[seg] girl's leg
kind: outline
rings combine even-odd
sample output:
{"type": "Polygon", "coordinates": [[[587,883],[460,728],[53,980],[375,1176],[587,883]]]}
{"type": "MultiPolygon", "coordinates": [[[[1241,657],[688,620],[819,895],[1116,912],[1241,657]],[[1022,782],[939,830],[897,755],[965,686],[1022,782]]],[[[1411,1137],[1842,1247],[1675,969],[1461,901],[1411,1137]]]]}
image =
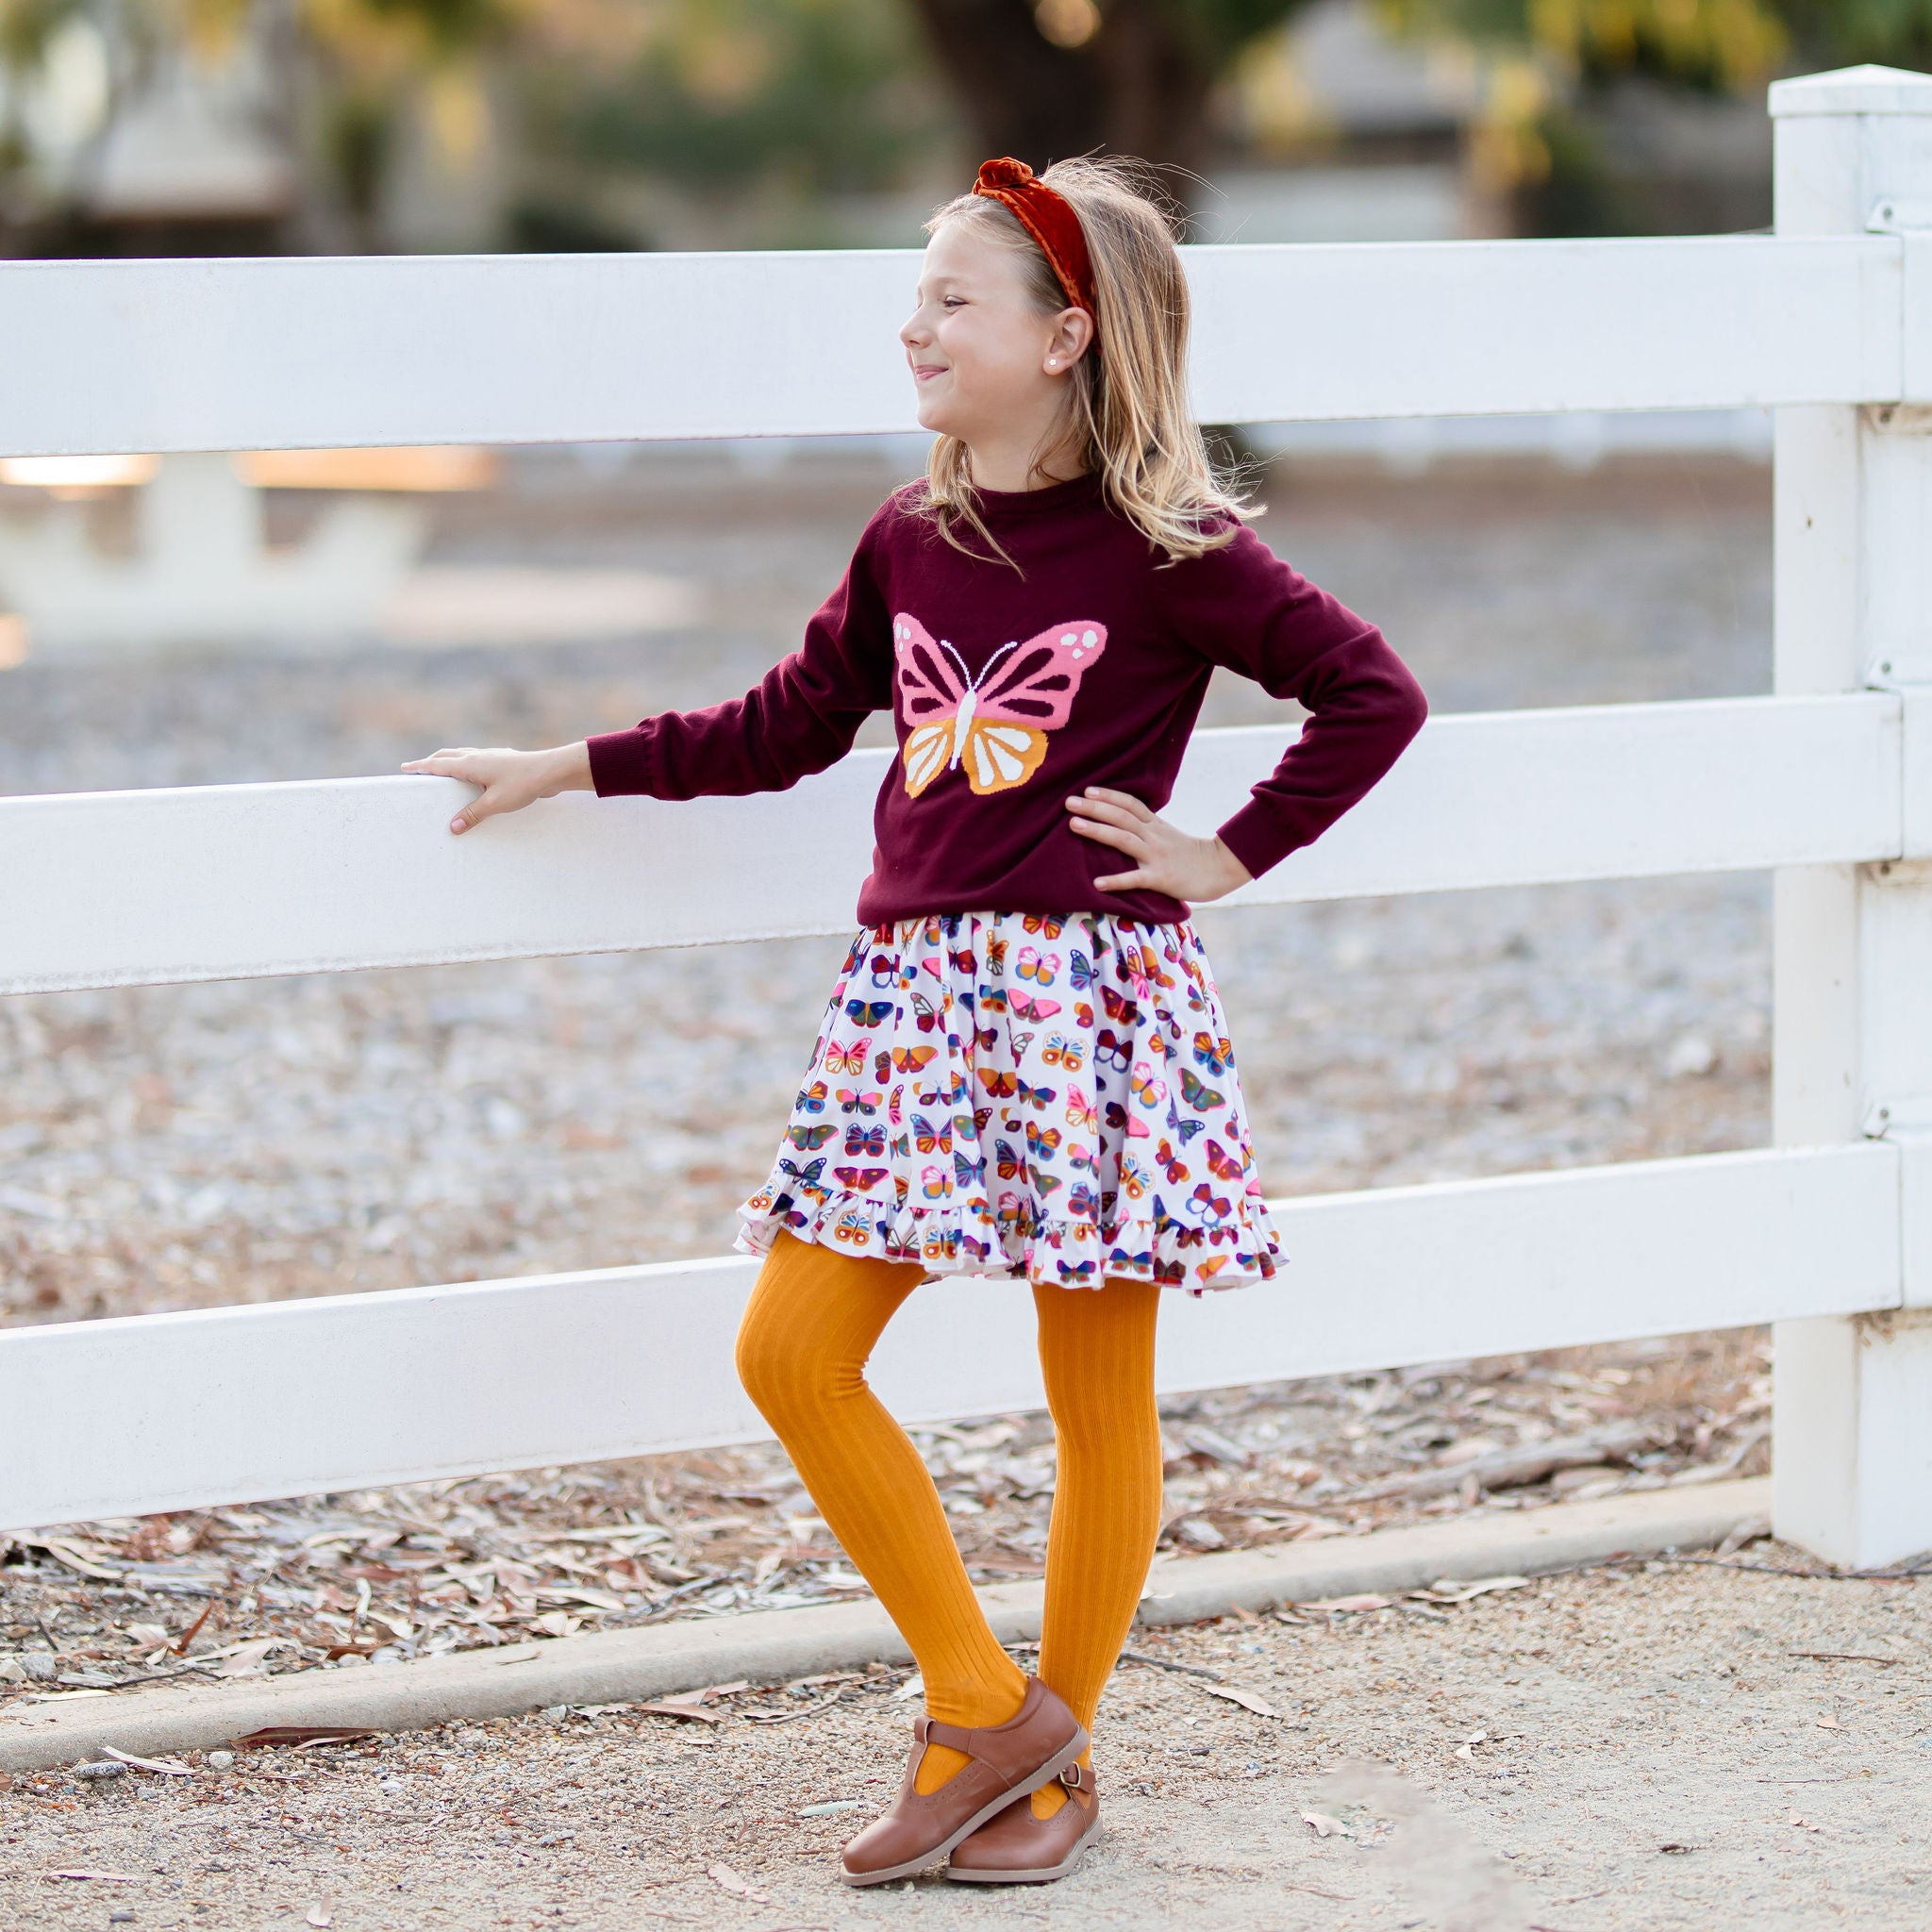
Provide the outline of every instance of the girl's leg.
{"type": "MultiPolygon", "coordinates": [[[[780,1230],[761,1267],[737,1341],[737,1363],[741,1381],[787,1451],[825,1522],[905,1638],[923,1674],[925,1710],[938,1720],[969,1728],[1002,1724],[1019,1712],[1027,1681],[995,1639],[974,1592],[931,1477],[914,1445],[867,1385],[863,1371],[877,1336],[924,1275],[920,1266],[841,1253],[780,1230]]],[[[917,1774],[917,1790],[931,1792],[971,1760],[943,1745],[928,1744],[917,1774]]]]}
{"type": "MultiPolygon", "coordinates": [[[[1099,1700],[1134,1619],[1158,1538],[1162,1509],[1162,1453],[1154,1390],[1154,1343],[1161,1288],[1150,1282],[1117,1276],[1097,1291],[1036,1286],[1040,1354],[1058,1440],[1058,1477],[1049,1532],[1040,1674],[1091,1732],[1099,1700]]],[[[1031,1796],[1034,1814],[1044,1820],[1068,1800],[1064,1787],[1055,1782],[1031,1796]]]]}

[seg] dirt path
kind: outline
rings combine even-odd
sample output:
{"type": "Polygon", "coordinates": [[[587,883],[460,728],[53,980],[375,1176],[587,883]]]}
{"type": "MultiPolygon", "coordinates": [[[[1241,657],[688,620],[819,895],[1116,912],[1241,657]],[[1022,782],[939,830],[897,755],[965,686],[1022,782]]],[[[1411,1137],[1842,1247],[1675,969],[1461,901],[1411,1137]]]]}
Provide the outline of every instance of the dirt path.
{"type": "MultiPolygon", "coordinates": [[[[435,1735],[303,1752],[247,1753],[225,1774],[198,1765],[187,1779],[134,1774],[85,1786],[61,1774],[18,1779],[0,1796],[0,1923],[9,1927],[206,1927],[211,1932],[327,1924],[342,1932],[405,1932],[405,1927],[580,1926],[588,1932],[685,1923],[750,1931],[910,1924],[1618,1932],[1748,1925],[1752,1932],[1869,1925],[1902,1929],[1932,1918],[1924,1794],[1932,1779],[1932,1582],[1868,1583],[1655,1565],[1595,1570],[1447,1606],[1406,1603],[1136,1635],[1134,1648],[1214,1674],[1259,1698],[1274,1719],[1213,1695],[1208,1676],[1125,1663],[1101,1714],[1109,1837],[1085,1871],[1056,1888],[982,1894],[935,1880],[852,1894],[833,1875],[837,1846],[896,1782],[907,1720],[897,1673],[721,1699],[715,1726],[618,1709],[454,1727],[435,1735]],[[861,1799],[865,1809],[801,1819],[805,1807],[861,1799]],[[130,1874],[125,1881],[40,1875],[68,1869],[130,1874]]],[[[1778,1549],[1757,1544],[1740,1561],[1775,1562],[1778,1549]]]]}

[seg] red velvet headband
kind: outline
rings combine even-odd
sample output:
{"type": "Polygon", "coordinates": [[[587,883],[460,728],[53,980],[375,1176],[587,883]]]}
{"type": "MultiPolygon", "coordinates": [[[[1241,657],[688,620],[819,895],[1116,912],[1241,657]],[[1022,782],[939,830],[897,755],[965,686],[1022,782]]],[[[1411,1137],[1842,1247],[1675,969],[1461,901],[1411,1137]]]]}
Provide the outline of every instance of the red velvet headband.
{"type": "Polygon", "coordinates": [[[1011,212],[1044,254],[1072,306],[1085,309],[1097,323],[1098,311],[1090,251],[1076,211],[1064,196],[1037,177],[1027,163],[1008,157],[983,161],[972,192],[998,202],[1011,212]]]}

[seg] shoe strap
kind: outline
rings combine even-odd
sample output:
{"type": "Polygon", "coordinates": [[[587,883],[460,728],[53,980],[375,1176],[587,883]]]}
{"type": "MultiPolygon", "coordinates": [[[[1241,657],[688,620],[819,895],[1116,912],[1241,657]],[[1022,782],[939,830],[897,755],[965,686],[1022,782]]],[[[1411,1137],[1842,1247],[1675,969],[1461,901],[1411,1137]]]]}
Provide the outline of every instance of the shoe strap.
{"type": "Polygon", "coordinates": [[[921,1744],[938,1744],[970,1757],[977,1756],[974,1748],[974,1732],[925,1716],[922,1716],[913,1722],[914,1736],[921,1744]]]}
{"type": "MultiPolygon", "coordinates": [[[[922,1745],[938,1744],[958,1751],[963,1755],[977,1759],[979,1755],[973,1746],[977,1733],[923,1715],[912,1722],[916,1740],[922,1745]]],[[[1074,1759],[1057,1772],[1058,1780],[1071,1790],[1083,1790],[1097,1797],[1097,1781],[1092,1768],[1074,1759]]]]}
{"type": "Polygon", "coordinates": [[[1077,1743],[1070,1740],[1064,1748],[1070,1755],[1085,1748],[1085,1736],[1065,1707],[1037,1678],[1031,1680],[1020,1711],[1001,1724],[968,1729],[921,1713],[910,1726],[921,1747],[935,1744],[949,1748],[986,1767],[1001,1783],[1008,1787],[1054,1759],[1039,1754],[1038,1734],[1043,1721],[1052,1725],[1051,1707],[1057,1705],[1067,1722],[1074,1724],[1077,1743]]]}

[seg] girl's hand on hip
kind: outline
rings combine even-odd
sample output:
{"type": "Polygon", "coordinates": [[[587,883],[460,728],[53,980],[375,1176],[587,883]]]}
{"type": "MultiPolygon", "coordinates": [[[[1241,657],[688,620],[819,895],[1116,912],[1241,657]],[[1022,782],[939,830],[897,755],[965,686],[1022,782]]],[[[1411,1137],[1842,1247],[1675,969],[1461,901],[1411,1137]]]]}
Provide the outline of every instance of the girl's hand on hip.
{"type": "Polygon", "coordinates": [[[1120,850],[1133,861],[1133,869],[1098,876],[1093,883],[1104,891],[1157,891],[1182,901],[1204,902],[1219,898],[1252,880],[1249,872],[1219,837],[1198,838],[1178,830],[1128,792],[1091,785],[1081,794],[1065,799],[1074,831],[1120,850]]]}
{"type": "Polygon", "coordinates": [[[460,834],[491,816],[514,811],[566,790],[592,789],[587,745],[582,741],[547,750],[526,751],[509,748],[444,748],[426,758],[403,764],[403,771],[455,778],[480,788],[480,793],[458,812],[449,825],[452,833],[460,834]]]}

